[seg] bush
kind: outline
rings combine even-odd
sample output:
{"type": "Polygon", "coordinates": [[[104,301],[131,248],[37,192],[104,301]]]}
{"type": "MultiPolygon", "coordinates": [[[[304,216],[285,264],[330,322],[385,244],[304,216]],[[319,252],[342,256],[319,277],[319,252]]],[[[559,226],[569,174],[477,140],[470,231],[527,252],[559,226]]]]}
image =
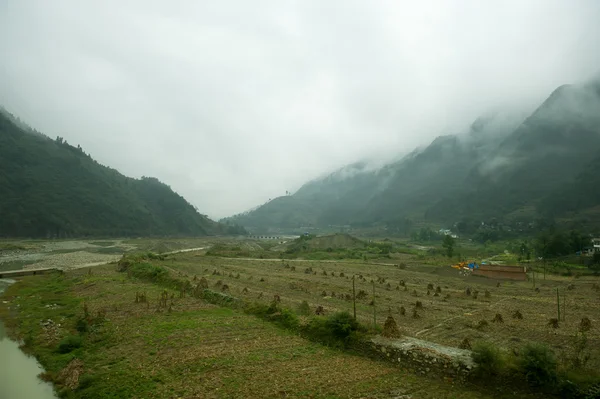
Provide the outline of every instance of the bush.
{"type": "Polygon", "coordinates": [[[77,320],[76,325],[76,330],[80,333],[84,333],[88,332],[89,328],[89,325],[87,320],[83,317],[79,317],[77,320]]]}
{"type": "Polygon", "coordinates": [[[524,374],[526,379],[530,384],[538,386],[550,384],[554,384],[557,380],[557,362],[553,352],[546,346],[539,344],[528,344],[523,349],[519,361],[520,370],[524,374]]]}
{"type": "Polygon", "coordinates": [[[58,351],[59,353],[64,354],[69,353],[75,349],[80,348],[82,344],[82,338],[79,336],[74,335],[70,335],[62,339],[60,343],[59,342],[58,351]]]}
{"type": "Polygon", "coordinates": [[[327,317],[313,317],[310,321],[303,329],[303,335],[312,340],[334,347],[345,347],[352,343],[364,329],[348,312],[339,312],[327,317]]]}
{"type": "Polygon", "coordinates": [[[297,316],[293,312],[288,309],[283,309],[278,312],[271,314],[270,320],[282,327],[292,330],[298,330],[300,323],[297,316]]]}
{"type": "Polygon", "coordinates": [[[347,338],[353,331],[357,331],[359,329],[359,325],[357,321],[347,312],[338,312],[329,317],[327,321],[326,325],[331,329],[332,333],[336,338],[343,339],[347,338]]]}
{"type": "Polygon", "coordinates": [[[95,377],[89,374],[85,374],[79,378],[79,384],[77,388],[77,390],[84,390],[87,388],[91,387],[95,382],[95,377]]]}
{"type": "Polygon", "coordinates": [[[298,314],[305,316],[309,316],[311,313],[311,309],[307,301],[302,301],[302,302],[298,307],[298,314]]]}
{"type": "Polygon", "coordinates": [[[477,367],[476,372],[483,376],[494,376],[500,374],[504,366],[504,361],[499,349],[491,343],[479,343],[474,346],[471,356],[477,367]]]}
{"type": "Polygon", "coordinates": [[[244,308],[245,313],[256,315],[254,316],[264,317],[272,313],[270,310],[270,306],[263,303],[255,302],[253,303],[247,304],[244,308]]]}
{"type": "Polygon", "coordinates": [[[168,275],[167,270],[160,266],[156,266],[149,263],[144,262],[142,263],[136,263],[132,265],[128,268],[128,274],[133,277],[144,280],[155,282],[160,282],[165,279],[168,275]]]}
{"type": "Polygon", "coordinates": [[[213,291],[208,289],[202,290],[200,295],[205,301],[209,303],[223,306],[236,307],[240,306],[241,302],[240,299],[236,298],[225,293],[213,291]]]}

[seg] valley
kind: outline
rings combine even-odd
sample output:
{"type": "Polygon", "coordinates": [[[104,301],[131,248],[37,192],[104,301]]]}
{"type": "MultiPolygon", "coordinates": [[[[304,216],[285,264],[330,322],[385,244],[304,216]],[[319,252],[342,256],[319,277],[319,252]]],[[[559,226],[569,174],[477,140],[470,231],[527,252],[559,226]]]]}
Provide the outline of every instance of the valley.
{"type": "MultiPolygon", "coordinates": [[[[561,370],[568,370],[575,359],[585,356],[585,370],[598,367],[600,337],[596,324],[600,317],[597,306],[600,279],[581,269],[569,277],[548,272],[544,277],[540,264],[529,264],[528,281],[507,281],[460,274],[445,258],[431,254],[432,247],[393,241],[362,241],[345,235],[292,240],[282,245],[271,240],[221,239],[76,241],[49,243],[21,241],[10,245],[58,250],[93,251],[114,246],[128,251],[109,264],[90,267],[63,267],[63,273],[24,277],[8,288],[0,305],[0,316],[11,338],[24,340],[24,350],[35,355],[46,370],[44,378],[53,382],[62,398],[141,397],[223,398],[227,397],[386,398],[513,398],[513,389],[490,390],[476,378],[463,382],[434,373],[417,372],[409,363],[401,366],[364,355],[331,342],[325,346],[305,330],[316,320],[326,320],[342,312],[353,313],[354,305],[358,322],[377,335],[389,317],[394,319],[402,336],[418,338],[444,347],[472,349],[483,343],[494,345],[509,355],[532,343],[544,343],[556,354],[561,370]],[[289,319],[278,320],[258,310],[274,306],[289,319]],[[583,319],[592,320],[582,347],[579,332],[583,319]],[[550,320],[557,317],[556,292],[561,293],[561,315],[556,329],[550,320]],[[67,339],[77,343],[64,354],[56,351],[67,339]],[[389,244],[390,253],[376,255],[371,248],[389,244]],[[296,257],[289,251],[299,244],[308,248],[296,257]],[[360,250],[361,256],[338,258],[360,250]],[[321,251],[331,258],[313,259],[321,251]],[[532,278],[537,268],[535,289],[532,278]],[[153,254],[150,248],[163,250],[153,254]]],[[[520,397],[540,397],[523,387],[516,388],[520,397]]],[[[493,257],[500,264],[506,254],[493,257]]]]}

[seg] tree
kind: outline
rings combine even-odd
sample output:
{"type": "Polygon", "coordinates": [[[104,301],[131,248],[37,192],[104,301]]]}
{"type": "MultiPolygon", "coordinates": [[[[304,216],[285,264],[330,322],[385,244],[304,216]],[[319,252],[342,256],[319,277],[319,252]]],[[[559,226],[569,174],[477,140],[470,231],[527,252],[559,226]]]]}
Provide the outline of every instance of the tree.
{"type": "Polygon", "coordinates": [[[442,245],[445,249],[446,251],[446,255],[450,258],[451,258],[454,252],[455,239],[450,235],[445,235],[443,239],[442,245]]]}
{"type": "Polygon", "coordinates": [[[592,243],[590,237],[583,234],[576,230],[571,230],[569,234],[569,243],[571,252],[576,252],[581,251],[592,243]]]}
{"type": "Polygon", "coordinates": [[[595,252],[593,255],[592,260],[588,267],[592,271],[596,274],[598,274],[600,271],[600,254],[599,252],[595,252]]]}

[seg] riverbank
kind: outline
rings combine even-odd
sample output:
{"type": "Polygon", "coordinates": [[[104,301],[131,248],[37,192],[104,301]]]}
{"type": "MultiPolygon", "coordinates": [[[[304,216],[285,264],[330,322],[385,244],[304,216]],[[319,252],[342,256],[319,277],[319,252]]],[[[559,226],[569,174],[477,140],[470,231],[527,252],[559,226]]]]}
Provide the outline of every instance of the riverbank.
{"type": "Polygon", "coordinates": [[[277,397],[337,398],[356,397],[390,398],[394,397],[431,398],[450,397],[467,399],[493,397],[460,385],[419,376],[388,364],[334,350],[306,340],[259,318],[232,309],[219,307],[189,296],[180,297],[180,292],[128,277],[126,273],[118,273],[112,265],[68,271],[62,275],[52,275],[26,278],[8,289],[0,306],[0,317],[6,321],[11,337],[24,339],[24,349],[38,358],[47,371],[44,377],[54,383],[61,397],[73,398],[140,397],[146,398],[195,397],[211,398],[230,397],[260,398],[277,397]]]}
{"type": "Polygon", "coordinates": [[[151,251],[157,253],[171,254],[183,251],[194,251],[210,246],[213,241],[226,240],[228,238],[206,237],[199,238],[165,239],[125,239],[103,240],[96,239],[86,240],[0,240],[0,272],[27,269],[34,269],[51,268],[68,269],[95,266],[117,261],[126,253],[141,251],[151,251]]]}
{"type": "MultiPolygon", "coordinates": [[[[24,398],[47,399],[54,399],[55,397],[52,385],[39,379],[38,375],[44,371],[41,366],[34,357],[27,356],[21,351],[17,342],[9,339],[6,331],[2,322],[0,320],[0,398],[5,399],[20,399],[24,398]]],[[[0,280],[0,298],[6,288],[10,285],[15,283],[15,280],[0,280]]]]}

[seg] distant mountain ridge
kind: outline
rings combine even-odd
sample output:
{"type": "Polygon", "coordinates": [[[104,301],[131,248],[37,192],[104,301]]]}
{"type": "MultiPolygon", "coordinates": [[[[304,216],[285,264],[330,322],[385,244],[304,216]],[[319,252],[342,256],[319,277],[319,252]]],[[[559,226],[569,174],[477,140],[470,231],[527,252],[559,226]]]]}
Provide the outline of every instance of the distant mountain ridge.
{"type": "MultiPolygon", "coordinates": [[[[504,119],[498,115],[490,115],[478,119],[462,134],[436,137],[431,144],[377,170],[364,170],[361,164],[350,165],[324,178],[308,182],[292,196],[277,198],[247,214],[229,219],[253,229],[338,225],[398,227],[414,223],[434,223],[450,226],[466,220],[470,222],[497,219],[515,223],[543,219],[595,224],[584,216],[600,204],[596,201],[590,201],[600,189],[597,183],[588,185],[583,182],[600,182],[591,168],[596,167],[600,161],[600,79],[581,85],[565,85],[558,88],[526,119],[504,119]],[[577,180],[582,186],[573,187],[577,180]]],[[[600,226],[600,218],[595,223],[600,226]]]]}
{"type": "Polygon", "coordinates": [[[72,146],[59,137],[55,141],[34,130],[4,110],[0,111],[0,237],[42,237],[55,238],[85,236],[193,236],[243,233],[243,229],[214,222],[197,212],[195,208],[168,186],[154,178],[146,177],[135,179],[124,176],[115,170],[99,164],[79,147],[72,146]]]}

